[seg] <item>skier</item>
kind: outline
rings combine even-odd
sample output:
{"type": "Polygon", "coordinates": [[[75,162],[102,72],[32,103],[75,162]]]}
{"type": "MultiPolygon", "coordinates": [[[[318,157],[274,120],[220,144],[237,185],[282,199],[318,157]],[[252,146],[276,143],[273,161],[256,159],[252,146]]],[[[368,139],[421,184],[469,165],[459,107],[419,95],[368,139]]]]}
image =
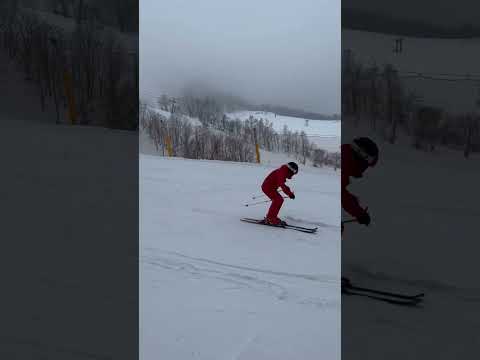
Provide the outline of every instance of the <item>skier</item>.
{"type": "Polygon", "coordinates": [[[298,174],[298,165],[292,161],[287,164],[283,165],[279,168],[271,172],[264,180],[261,187],[263,192],[273,201],[264,220],[267,225],[285,226],[286,223],[278,218],[278,214],[283,203],[283,197],[278,193],[277,189],[280,187],[285,194],[291,199],[295,199],[295,195],[285,183],[287,179],[291,179],[293,175],[298,174]]]}
{"type": "MultiPolygon", "coordinates": [[[[341,165],[342,169],[341,176],[341,198],[342,208],[353,217],[361,224],[368,226],[371,222],[371,218],[366,209],[361,207],[357,198],[345,188],[350,184],[350,177],[361,178],[366,169],[370,167],[374,167],[378,161],[378,157],[379,151],[377,145],[370,139],[366,137],[359,137],[354,139],[351,144],[343,144],[341,147],[341,165]]],[[[342,234],[343,232],[343,222],[342,224],[342,234]]]]}

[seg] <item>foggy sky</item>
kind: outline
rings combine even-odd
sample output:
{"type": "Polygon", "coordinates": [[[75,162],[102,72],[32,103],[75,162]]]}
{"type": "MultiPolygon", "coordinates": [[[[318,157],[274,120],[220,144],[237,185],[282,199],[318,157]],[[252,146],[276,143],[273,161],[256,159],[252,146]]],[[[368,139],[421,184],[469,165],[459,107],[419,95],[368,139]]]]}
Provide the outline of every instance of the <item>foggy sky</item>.
{"type": "Polygon", "coordinates": [[[340,0],[299,0],[292,2],[273,0],[245,0],[237,1],[215,0],[178,0],[174,1],[140,0],[140,96],[148,98],[165,93],[175,96],[191,81],[201,82],[242,97],[254,103],[268,103],[324,113],[340,113],[340,0]]]}

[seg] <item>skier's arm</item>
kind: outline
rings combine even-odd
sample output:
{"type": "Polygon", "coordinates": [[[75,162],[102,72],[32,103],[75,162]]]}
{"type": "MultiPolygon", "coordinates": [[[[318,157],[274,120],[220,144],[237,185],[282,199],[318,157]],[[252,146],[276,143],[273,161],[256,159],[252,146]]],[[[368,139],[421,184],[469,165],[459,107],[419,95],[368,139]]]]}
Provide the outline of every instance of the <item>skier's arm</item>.
{"type": "Polygon", "coordinates": [[[351,193],[346,189],[349,184],[348,176],[345,176],[342,172],[341,183],[341,200],[342,208],[348,213],[355,218],[357,218],[362,215],[365,211],[360,205],[358,199],[351,193]]]}
{"type": "Polygon", "coordinates": [[[286,175],[280,171],[277,171],[275,175],[276,175],[276,183],[287,196],[292,197],[293,195],[293,193],[289,187],[285,184],[286,180],[286,175]]]}
{"type": "Polygon", "coordinates": [[[292,197],[293,195],[293,193],[289,187],[285,184],[281,184],[280,186],[282,190],[287,196],[292,197]]]}
{"type": "Polygon", "coordinates": [[[342,208],[353,217],[357,218],[362,215],[365,211],[360,205],[357,198],[347,190],[344,188],[342,188],[341,197],[342,208]]]}

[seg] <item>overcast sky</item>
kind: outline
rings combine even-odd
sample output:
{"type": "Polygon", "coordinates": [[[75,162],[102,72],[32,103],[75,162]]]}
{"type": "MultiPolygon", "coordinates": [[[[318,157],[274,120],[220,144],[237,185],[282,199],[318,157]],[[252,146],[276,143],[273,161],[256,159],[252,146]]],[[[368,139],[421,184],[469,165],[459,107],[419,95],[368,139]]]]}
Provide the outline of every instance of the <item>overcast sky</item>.
{"type": "Polygon", "coordinates": [[[340,0],[303,0],[289,1],[267,0],[178,0],[174,1],[140,0],[140,92],[142,98],[156,96],[164,92],[171,95],[178,95],[188,82],[197,81],[243,97],[255,103],[268,103],[324,113],[340,113],[340,0]]]}

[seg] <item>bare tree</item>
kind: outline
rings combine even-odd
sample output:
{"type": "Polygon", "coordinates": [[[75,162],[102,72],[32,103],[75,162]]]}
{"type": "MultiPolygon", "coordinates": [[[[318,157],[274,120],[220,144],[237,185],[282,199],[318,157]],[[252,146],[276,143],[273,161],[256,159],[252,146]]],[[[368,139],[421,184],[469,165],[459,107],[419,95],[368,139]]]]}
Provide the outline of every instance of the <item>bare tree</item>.
{"type": "Polygon", "coordinates": [[[478,136],[479,132],[479,117],[472,114],[467,114],[462,117],[462,123],[464,131],[465,140],[464,142],[465,144],[463,153],[465,158],[469,157],[472,150],[473,140],[474,136],[478,136]]]}

